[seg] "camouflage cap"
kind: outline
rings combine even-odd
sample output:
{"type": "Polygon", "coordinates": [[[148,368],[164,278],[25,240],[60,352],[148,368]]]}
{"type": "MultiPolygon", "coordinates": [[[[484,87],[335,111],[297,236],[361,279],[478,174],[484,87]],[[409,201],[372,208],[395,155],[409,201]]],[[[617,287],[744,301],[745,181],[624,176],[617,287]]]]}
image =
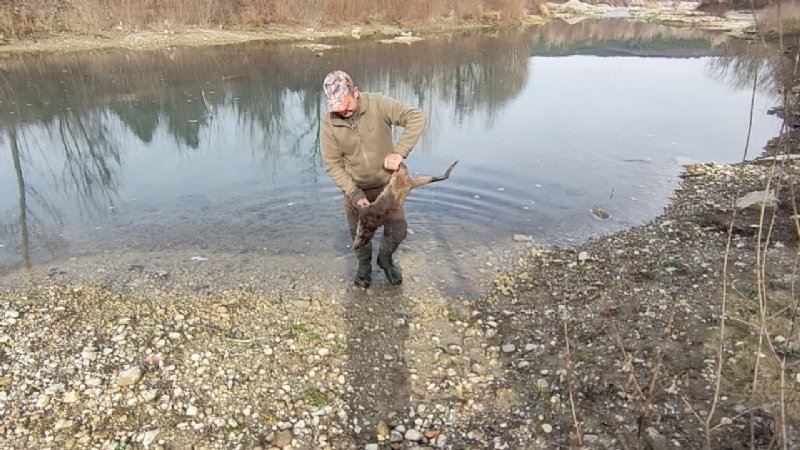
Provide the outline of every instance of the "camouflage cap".
{"type": "Polygon", "coordinates": [[[348,94],[356,94],[358,91],[352,79],[346,72],[339,70],[335,70],[326,75],[323,83],[324,91],[328,101],[329,110],[333,111],[337,111],[341,109],[343,101],[348,94]]]}

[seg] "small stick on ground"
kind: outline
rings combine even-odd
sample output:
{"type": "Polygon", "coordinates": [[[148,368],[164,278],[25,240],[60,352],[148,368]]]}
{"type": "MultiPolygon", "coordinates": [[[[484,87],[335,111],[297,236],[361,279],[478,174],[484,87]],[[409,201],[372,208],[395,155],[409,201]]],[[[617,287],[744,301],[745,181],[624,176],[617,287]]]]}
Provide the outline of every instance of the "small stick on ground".
{"type": "Polygon", "coordinates": [[[564,332],[566,347],[565,357],[567,366],[567,383],[569,398],[573,421],[573,425],[576,435],[577,443],[579,447],[583,447],[583,441],[580,423],[578,419],[574,399],[574,391],[573,380],[574,380],[569,336],[568,325],[566,319],[564,322],[564,332]]]}
{"type": "Polygon", "coordinates": [[[623,370],[629,372],[629,384],[633,384],[636,389],[636,392],[640,399],[644,399],[645,397],[643,390],[636,377],[633,362],[633,357],[629,354],[625,348],[624,342],[622,338],[616,323],[611,313],[610,307],[607,296],[603,293],[602,297],[604,303],[605,315],[611,328],[612,335],[622,355],[623,361],[623,370]]]}
{"type": "Polygon", "coordinates": [[[639,436],[642,432],[649,424],[649,420],[651,407],[655,397],[657,389],[656,385],[658,380],[660,370],[662,366],[664,354],[665,354],[670,337],[673,322],[675,314],[675,307],[673,303],[668,323],[662,331],[662,338],[658,348],[657,347],[656,361],[653,367],[648,394],[642,406],[642,411],[639,420],[639,436]]]}

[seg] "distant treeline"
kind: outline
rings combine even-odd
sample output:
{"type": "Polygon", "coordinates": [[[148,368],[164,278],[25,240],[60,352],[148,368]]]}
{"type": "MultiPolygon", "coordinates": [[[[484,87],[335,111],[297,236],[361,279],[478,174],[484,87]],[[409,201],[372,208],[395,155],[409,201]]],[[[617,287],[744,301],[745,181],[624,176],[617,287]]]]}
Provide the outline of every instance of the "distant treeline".
{"type": "Polygon", "coordinates": [[[0,0],[0,32],[7,37],[22,37],[44,32],[92,32],[116,29],[146,29],[168,25],[185,26],[244,27],[256,28],[271,25],[328,25],[333,24],[408,23],[447,19],[460,21],[513,20],[535,11],[541,0],[280,0],[0,0]]]}

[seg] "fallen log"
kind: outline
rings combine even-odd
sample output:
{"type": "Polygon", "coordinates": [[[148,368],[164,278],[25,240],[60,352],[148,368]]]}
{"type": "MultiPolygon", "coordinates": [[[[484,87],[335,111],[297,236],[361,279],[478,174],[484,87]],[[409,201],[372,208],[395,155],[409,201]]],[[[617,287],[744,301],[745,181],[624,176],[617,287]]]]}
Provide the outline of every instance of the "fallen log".
{"type": "Polygon", "coordinates": [[[411,177],[405,164],[401,163],[399,168],[392,175],[388,184],[374,202],[367,206],[359,209],[359,218],[352,248],[356,250],[370,242],[376,231],[383,224],[387,216],[401,207],[412,189],[430,183],[448,179],[458,161],[454,161],[442,176],[411,177]]]}

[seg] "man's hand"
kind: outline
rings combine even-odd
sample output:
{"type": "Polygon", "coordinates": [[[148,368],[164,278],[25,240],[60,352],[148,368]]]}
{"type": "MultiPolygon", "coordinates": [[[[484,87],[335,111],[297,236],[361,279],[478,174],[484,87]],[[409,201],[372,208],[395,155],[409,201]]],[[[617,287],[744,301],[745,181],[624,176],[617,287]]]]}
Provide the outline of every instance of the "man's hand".
{"type": "Polygon", "coordinates": [[[370,201],[365,197],[363,197],[358,200],[357,200],[355,205],[359,208],[363,208],[368,206],[370,205],[370,201]]]}
{"type": "Polygon", "coordinates": [[[384,162],[384,167],[388,170],[392,171],[396,171],[399,167],[403,160],[403,156],[399,153],[393,152],[386,156],[384,162]]]}

